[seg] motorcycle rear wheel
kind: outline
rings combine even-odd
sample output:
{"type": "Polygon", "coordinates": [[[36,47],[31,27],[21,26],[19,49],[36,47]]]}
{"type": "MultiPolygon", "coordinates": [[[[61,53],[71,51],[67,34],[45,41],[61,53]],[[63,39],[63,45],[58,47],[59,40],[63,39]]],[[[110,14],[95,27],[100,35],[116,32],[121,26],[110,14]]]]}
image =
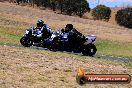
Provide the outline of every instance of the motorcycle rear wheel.
{"type": "Polygon", "coordinates": [[[89,56],[87,55],[91,56],[95,55],[95,54],[97,50],[96,46],[93,44],[87,44],[89,45],[85,45],[82,51],[82,54],[86,56],[89,56]]]}

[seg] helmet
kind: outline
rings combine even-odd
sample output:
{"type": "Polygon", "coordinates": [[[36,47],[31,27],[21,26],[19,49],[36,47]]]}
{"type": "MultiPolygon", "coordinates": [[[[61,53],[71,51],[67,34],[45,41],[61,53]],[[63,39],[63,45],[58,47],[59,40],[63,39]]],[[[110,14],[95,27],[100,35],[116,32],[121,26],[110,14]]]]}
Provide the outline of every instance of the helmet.
{"type": "Polygon", "coordinates": [[[67,32],[72,30],[73,29],[73,25],[71,24],[67,24],[65,28],[65,32],[66,30],[67,32]]]}
{"type": "Polygon", "coordinates": [[[40,19],[38,20],[37,21],[37,27],[43,27],[44,21],[40,19]]]}
{"type": "Polygon", "coordinates": [[[73,29],[73,25],[72,24],[68,24],[67,23],[66,28],[73,29]]]}

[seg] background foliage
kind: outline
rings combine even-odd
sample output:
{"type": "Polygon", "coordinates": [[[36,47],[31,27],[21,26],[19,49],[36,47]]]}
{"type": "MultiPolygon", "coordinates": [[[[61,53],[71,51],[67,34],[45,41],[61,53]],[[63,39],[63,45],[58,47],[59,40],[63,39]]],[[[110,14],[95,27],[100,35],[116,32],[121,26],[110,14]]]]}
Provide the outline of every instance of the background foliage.
{"type": "Polygon", "coordinates": [[[98,5],[93,9],[92,14],[93,18],[96,20],[104,20],[108,21],[110,19],[111,15],[111,9],[110,8],[105,6],[106,5],[98,5]]]}
{"type": "Polygon", "coordinates": [[[118,11],[117,12],[116,16],[115,17],[116,22],[120,25],[123,26],[130,28],[132,28],[132,8],[126,8],[122,9],[118,11]]]}

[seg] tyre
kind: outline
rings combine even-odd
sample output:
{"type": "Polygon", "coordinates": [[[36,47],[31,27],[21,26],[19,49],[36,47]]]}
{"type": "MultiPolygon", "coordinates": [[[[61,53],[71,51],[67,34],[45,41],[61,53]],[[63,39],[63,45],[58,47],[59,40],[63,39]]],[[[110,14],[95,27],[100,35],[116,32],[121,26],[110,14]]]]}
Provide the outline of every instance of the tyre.
{"type": "Polygon", "coordinates": [[[50,45],[49,50],[50,50],[55,52],[59,50],[59,43],[55,41],[50,45]]]}
{"type": "Polygon", "coordinates": [[[95,54],[97,50],[96,46],[93,44],[87,44],[89,45],[85,45],[82,51],[82,54],[88,56],[88,55],[91,56],[95,55],[95,54]]]}
{"type": "Polygon", "coordinates": [[[20,42],[23,46],[28,47],[32,46],[33,45],[33,41],[30,41],[32,40],[25,38],[27,37],[22,37],[20,40],[20,42]]]}
{"type": "Polygon", "coordinates": [[[80,85],[81,85],[85,84],[87,80],[86,80],[85,76],[77,76],[76,78],[76,82],[80,85]]]}
{"type": "Polygon", "coordinates": [[[81,53],[81,47],[80,46],[76,46],[73,48],[73,52],[76,53],[81,53]]]}

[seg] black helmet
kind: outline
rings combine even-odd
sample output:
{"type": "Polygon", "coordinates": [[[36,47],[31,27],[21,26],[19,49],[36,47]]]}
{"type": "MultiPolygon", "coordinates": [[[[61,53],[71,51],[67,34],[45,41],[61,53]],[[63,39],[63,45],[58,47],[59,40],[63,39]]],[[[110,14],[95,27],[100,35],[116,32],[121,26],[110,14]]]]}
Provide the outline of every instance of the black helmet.
{"type": "Polygon", "coordinates": [[[73,25],[71,24],[67,24],[65,28],[65,31],[68,32],[72,30],[73,29],[73,25]]]}
{"type": "Polygon", "coordinates": [[[67,23],[66,28],[73,29],[73,25],[72,24],[68,24],[67,23]]]}
{"type": "Polygon", "coordinates": [[[37,21],[37,27],[43,27],[44,21],[40,19],[38,20],[37,21]]]}

